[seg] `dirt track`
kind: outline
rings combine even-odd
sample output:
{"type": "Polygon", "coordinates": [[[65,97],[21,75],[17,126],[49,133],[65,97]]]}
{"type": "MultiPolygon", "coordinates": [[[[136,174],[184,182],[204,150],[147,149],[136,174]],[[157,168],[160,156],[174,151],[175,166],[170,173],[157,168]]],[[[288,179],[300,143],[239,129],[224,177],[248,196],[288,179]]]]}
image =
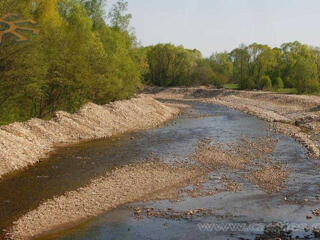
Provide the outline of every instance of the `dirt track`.
{"type": "Polygon", "coordinates": [[[320,158],[320,152],[317,143],[320,138],[320,97],[316,96],[292,95],[274,93],[258,91],[249,91],[220,90],[200,88],[170,88],[151,95],[156,98],[176,100],[183,99],[221,105],[241,111],[260,118],[271,123],[275,130],[291,137],[295,139],[307,148],[311,157],[320,158]]]}
{"type": "Polygon", "coordinates": [[[66,143],[72,143],[84,140],[96,139],[106,137],[140,129],[145,129],[155,127],[172,118],[180,111],[173,106],[167,106],[145,95],[129,100],[119,101],[102,106],[91,103],[85,104],[78,113],[72,114],[64,112],[57,112],[55,118],[49,121],[45,121],[40,119],[32,119],[26,122],[12,124],[0,127],[0,177],[15,170],[27,167],[36,163],[54,149],[57,144],[66,143]]]}

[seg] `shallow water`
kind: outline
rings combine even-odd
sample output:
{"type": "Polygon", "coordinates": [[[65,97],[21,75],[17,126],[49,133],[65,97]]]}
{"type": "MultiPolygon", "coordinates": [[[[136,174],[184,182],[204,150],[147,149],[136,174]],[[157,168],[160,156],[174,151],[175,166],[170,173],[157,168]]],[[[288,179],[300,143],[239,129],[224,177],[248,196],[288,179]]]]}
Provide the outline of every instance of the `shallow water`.
{"type": "MultiPolygon", "coordinates": [[[[320,207],[320,202],[314,197],[320,193],[319,162],[306,159],[305,152],[300,146],[291,139],[278,134],[279,141],[273,155],[276,160],[287,165],[291,172],[287,190],[270,195],[262,191],[255,186],[242,179],[241,191],[235,193],[223,192],[209,197],[187,198],[175,203],[163,201],[144,203],[137,203],[138,205],[163,209],[171,208],[181,211],[200,208],[213,208],[215,212],[214,216],[198,218],[192,220],[171,220],[155,218],[134,219],[132,211],[125,206],[91,220],[75,228],[41,239],[77,240],[92,239],[137,239],[230,239],[242,237],[252,239],[256,234],[262,233],[264,225],[274,221],[279,221],[292,224],[289,227],[297,227],[294,233],[301,236],[306,234],[303,229],[305,224],[316,224],[320,219],[314,218],[306,221],[306,215],[310,214],[310,210],[320,207]],[[209,229],[203,229],[199,224],[208,223],[209,229]],[[286,195],[290,201],[284,200],[286,195]]],[[[261,120],[227,108],[219,106],[193,103],[193,108],[188,110],[179,118],[160,128],[108,139],[79,144],[60,149],[48,160],[44,161],[32,169],[20,172],[0,183],[0,222],[4,227],[14,218],[35,207],[42,201],[51,197],[76,188],[86,183],[93,177],[101,175],[106,171],[118,166],[132,162],[138,162],[150,156],[157,157],[166,162],[186,159],[194,150],[199,139],[208,138],[215,142],[229,143],[238,141],[245,135],[252,139],[270,135],[267,123],[261,120]]],[[[214,185],[218,183],[213,179],[219,179],[225,172],[221,171],[212,174],[211,180],[206,185],[214,185]]]]}

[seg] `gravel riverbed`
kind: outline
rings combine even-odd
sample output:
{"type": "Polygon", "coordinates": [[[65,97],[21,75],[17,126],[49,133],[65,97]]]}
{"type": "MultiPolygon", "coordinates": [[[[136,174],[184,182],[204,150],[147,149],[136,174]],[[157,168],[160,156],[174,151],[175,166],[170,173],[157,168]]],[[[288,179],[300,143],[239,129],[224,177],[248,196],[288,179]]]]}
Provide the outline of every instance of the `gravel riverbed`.
{"type": "Polygon", "coordinates": [[[186,100],[220,105],[244,112],[262,119],[271,123],[273,129],[290,137],[292,137],[303,145],[309,152],[310,157],[320,158],[319,146],[320,134],[320,96],[292,95],[259,91],[241,91],[221,89],[193,88],[170,88],[159,92],[151,94],[154,98],[169,100],[186,100]]]}

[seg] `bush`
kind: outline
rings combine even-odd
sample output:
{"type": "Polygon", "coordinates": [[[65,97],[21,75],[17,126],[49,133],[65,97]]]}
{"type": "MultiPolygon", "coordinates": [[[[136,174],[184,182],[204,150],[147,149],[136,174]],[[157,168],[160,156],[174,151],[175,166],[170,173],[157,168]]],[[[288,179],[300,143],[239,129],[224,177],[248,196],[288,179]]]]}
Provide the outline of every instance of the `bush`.
{"type": "Polygon", "coordinates": [[[217,73],[214,79],[214,83],[215,87],[219,89],[222,88],[223,88],[224,84],[226,84],[228,80],[226,76],[222,74],[217,73]]]}
{"type": "Polygon", "coordinates": [[[318,71],[316,63],[311,59],[300,57],[299,57],[295,65],[294,64],[294,69],[293,73],[296,80],[296,87],[298,91],[298,93],[310,93],[317,92],[319,88],[318,75],[318,71]]]}
{"type": "Polygon", "coordinates": [[[211,68],[207,66],[203,66],[201,67],[196,67],[193,72],[191,78],[192,78],[191,82],[196,85],[206,85],[206,86],[215,84],[215,75],[211,68]]]}
{"type": "Polygon", "coordinates": [[[319,91],[319,82],[315,79],[311,79],[300,83],[297,87],[298,89],[298,93],[314,93],[319,91]]]}
{"type": "Polygon", "coordinates": [[[275,80],[273,85],[274,89],[278,90],[279,89],[283,89],[284,88],[284,84],[281,78],[279,77],[278,76],[275,80]]]}
{"type": "Polygon", "coordinates": [[[250,77],[248,77],[241,79],[239,82],[239,89],[245,90],[243,89],[251,90],[256,88],[256,84],[255,83],[254,78],[250,77]]]}
{"type": "Polygon", "coordinates": [[[259,89],[267,90],[271,90],[272,88],[272,83],[270,77],[266,75],[262,76],[259,82],[259,89]]]}

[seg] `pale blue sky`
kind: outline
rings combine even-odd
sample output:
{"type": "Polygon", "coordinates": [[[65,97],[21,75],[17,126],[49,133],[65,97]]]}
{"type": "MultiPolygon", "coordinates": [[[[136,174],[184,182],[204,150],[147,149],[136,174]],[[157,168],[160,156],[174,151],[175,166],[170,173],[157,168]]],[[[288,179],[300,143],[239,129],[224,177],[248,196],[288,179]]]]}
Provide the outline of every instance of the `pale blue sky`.
{"type": "Polygon", "coordinates": [[[128,0],[129,4],[129,11],[133,16],[131,24],[135,29],[138,39],[145,45],[170,42],[179,45],[181,44],[188,48],[196,48],[200,50],[205,57],[216,51],[232,50],[237,47],[242,43],[249,44],[255,42],[278,46],[285,42],[297,40],[310,45],[320,46],[320,0],[128,0]]]}

